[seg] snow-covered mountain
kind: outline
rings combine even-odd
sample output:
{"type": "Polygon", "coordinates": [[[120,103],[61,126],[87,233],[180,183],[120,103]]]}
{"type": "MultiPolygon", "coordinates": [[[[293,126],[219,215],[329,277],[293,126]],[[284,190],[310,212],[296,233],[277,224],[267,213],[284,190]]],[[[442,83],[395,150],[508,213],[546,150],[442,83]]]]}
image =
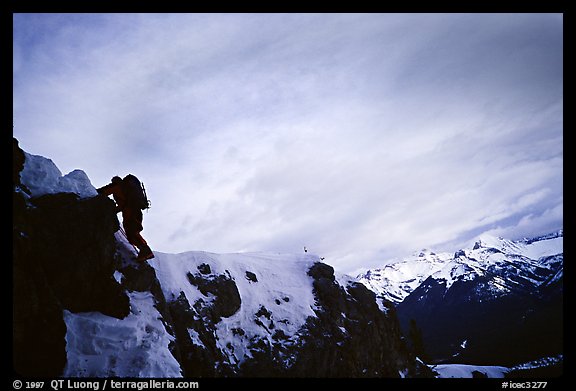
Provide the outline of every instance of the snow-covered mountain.
{"type": "Polygon", "coordinates": [[[522,362],[562,354],[563,330],[562,326],[563,310],[562,294],[563,290],[563,230],[538,237],[516,241],[484,235],[473,242],[469,247],[452,254],[435,254],[429,251],[423,251],[407,259],[388,264],[380,269],[370,270],[357,278],[379,296],[394,301],[405,334],[409,335],[417,329],[423,342],[419,354],[428,356],[429,361],[438,362],[484,363],[488,365],[517,365],[522,362]]]}
{"type": "Polygon", "coordinates": [[[78,377],[261,377],[403,377],[432,376],[432,372],[409,351],[401,335],[398,319],[391,303],[377,299],[374,293],[350,277],[336,274],[333,268],[309,253],[295,254],[259,253],[221,254],[193,251],[177,254],[155,253],[155,258],[144,262],[135,262],[134,250],[120,231],[114,203],[110,198],[98,195],[84,172],[77,170],[64,176],[51,160],[23,152],[14,141],[13,213],[13,274],[14,288],[13,357],[14,369],[19,376],[78,377]]]}
{"type": "Polygon", "coordinates": [[[428,278],[444,281],[448,290],[456,280],[472,279],[478,276],[494,276],[485,294],[492,295],[504,294],[517,289],[534,289],[543,284],[549,284],[563,277],[562,261],[563,257],[563,230],[535,238],[516,241],[485,235],[480,236],[469,248],[460,250],[455,253],[437,253],[424,249],[405,259],[390,263],[381,268],[371,269],[356,278],[379,296],[398,304],[402,301],[428,278]],[[549,270],[555,271],[554,275],[550,275],[549,270]],[[497,275],[500,270],[503,275],[497,275]]]}
{"type": "Polygon", "coordinates": [[[446,253],[441,253],[437,254],[429,250],[424,249],[405,259],[390,263],[381,268],[371,269],[362,274],[357,276],[357,280],[372,290],[379,296],[397,304],[402,301],[427,278],[434,273],[442,269],[452,258],[452,254],[446,253]]]}
{"type": "Polygon", "coordinates": [[[487,288],[477,294],[479,298],[492,299],[513,293],[528,293],[535,292],[560,281],[563,276],[563,230],[537,238],[515,241],[484,235],[475,242],[471,250],[462,250],[456,253],[453,259],[440,270],[434,273],[430,277],[436,280],[446,280],[446,291],[457,281],[473,280],[479,277],[488,277],[487,288]]]}

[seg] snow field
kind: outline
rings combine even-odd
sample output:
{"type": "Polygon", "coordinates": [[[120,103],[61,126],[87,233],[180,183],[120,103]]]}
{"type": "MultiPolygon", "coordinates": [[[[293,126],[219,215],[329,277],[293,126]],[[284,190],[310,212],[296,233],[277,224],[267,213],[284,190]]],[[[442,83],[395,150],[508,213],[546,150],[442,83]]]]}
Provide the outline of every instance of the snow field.
{"type": "Polygon", "coordinates": [[[431,366],[431,368],[439,374],[437,378],[473,378],[473,372],[478,372],[489,378],[504,378],[505,374],[511,370],[507,367],[495,366],[480,366],[460,364],[445,364],[441,365],[431,366]]]}
{"type": "Polygon", "coordinates": [[[75,314],[64,310],[64,320],[66,324],[67,363],[62,376],[71,377],[182,377],[180,366],[167,347],[173,338],[166,330],[161,320],[161,316],[154,306],[154,300],[151,292],[129,292],[131,312],[125,319],[119,319],[94,312],[75,314]]]}
{"type": "Polygon", "coordinates": [[[227,275],[234,280],[241,298],[241,308],[233,315],[220,321],[217,326],[218,347],[228,354],[231,362],[240,363],[250,356],[247,340],[265,339],[272,343],[272,334],[280,331],[289,336],[293,336],[305,323],[308,316],[316,316],[313,310],[315,304],[311,277],[307,275],[308,269],[320,259],[316,256],[305,254],[245,253],[235,254],[216,254],[204,252],[188,252],[177,254],[168,254],[156,252],[156,257],[148,262],[155,268],[167,301],[173,300],[183,292],[191,306],[199,299],[209,302],[211,298],[203,295],[187,278],[188,273],[197,274],[199,265],[208,264],[213,275],[227,275]],[[256,323],[257,314],[264,306],[271,319],[261,316],[260,322],[256,323]],[[257,281],[255,282],[247,278],[247,272],[255,273],[257,281]],[[233,330],[243,329],[243,335],[234,334],[233,330]],[[265,326],[273,322],[273,330],[265,326]]]}

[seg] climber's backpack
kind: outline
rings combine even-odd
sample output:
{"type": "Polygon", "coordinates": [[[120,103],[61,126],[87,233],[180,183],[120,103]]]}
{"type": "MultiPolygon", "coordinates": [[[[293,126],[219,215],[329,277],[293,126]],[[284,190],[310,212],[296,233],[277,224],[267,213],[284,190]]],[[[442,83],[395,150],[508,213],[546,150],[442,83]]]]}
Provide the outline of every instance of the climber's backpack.
{"type": "Polygon", "coordinates": [[[150,208],[151,202],[148,200],[144,186],[137,177],[129,173],[123,180],[123,186],[125,191],[126,199],[129,204],[139,208],[139,209],[144,210],[150,208]]]}

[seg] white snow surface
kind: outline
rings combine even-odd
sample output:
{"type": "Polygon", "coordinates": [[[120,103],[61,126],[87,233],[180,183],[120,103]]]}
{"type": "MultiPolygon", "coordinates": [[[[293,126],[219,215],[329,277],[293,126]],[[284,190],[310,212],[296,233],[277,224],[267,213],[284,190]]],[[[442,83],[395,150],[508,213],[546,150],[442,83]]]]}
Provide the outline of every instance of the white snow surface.
{"type": "Polygon", "coordinates": [[[61,172],[51,159],[46,158],[42,156],[34,155],[25,152],[25,162],[23,170],[21,172],[21,181],[31,192],[33,196],[38,196],[62,192],[69,192],[77,194],[82,198],[86,198],[96,196],[97,192],[84,171],[80,170],[74,170],[63,176],[61,172]]]}
{"type": "Polygon", "coordinates": [[[549,238],[545,238],[528,243],[524,241],[514,241],[498,237],[483,235],[475,242],[480,246],[480,248],[472,251],[477,251],[483,248],[493,248],[498,250],[505,254],[514,254],[522,256],[532,260],[539,260],[540,258],[563,253],[563,230],[562,232],[562,236],[549,238]]]}
{"type": "Polygon", "coordinates": [[[311,254],[244,253],[230,254],[219,254],[195,251],[176,254],[170,254],[155,252],[155,258],[147,262],[155,269],[167,301],[174,300],[183,292],[191,306],[200,299],[207,303],[212,299],[203,295],[187,278],[188,273],[197,274],[199,265],[208,264],[213,275],[227,275],[235,281],[241,298],[241,308],[229,318],[222,318],[217,326],[218,347],[227,354],[231,363],[240,363],[251,356],[246,343],[254,337],[268,339],[272,343],[272,337],[269,331],[255,323],[256,314],[263,305],[271,314],[271,319],[275,325],[275,330],[280,330],[289,336],[294,336],[310,316],[314,317],[315,302],[313,293],[312,278],[306,274],[308,270],[320,258],[311,254]],[[256,274],[257,282],[247,279],[246,271],[256,274]],[[233,334],[232,329],[242,329],[246,333],[241,336],[233,334]]]}
{"type": "Polygon", "coordinates": [[[479,372],[485,375],[489,378],[504,378],[507,373],[513,371],[531,369],[549,366],[557,364],[563,361],[563,355],[544,357],[536,360],[520,364],[509,368],[501,366],[484,366],[465,364],[452,364],[428,365],[433,371],[437,372],[436,378],[472,378],[475,371],[479,372]]]}
{"type": "Polygon", "coordinates": [[[475,371],[479,372],[485,375],[489,378],[504,378],[505,374],[511,370],[509,368],[500,366],[483,366],[460,364],[442,364],[430,367],[439,374],[435,378],[472,378],[475,371]]]}
{"type": "Polygon", "coordinates": [[[407,259],[387,264],[382,268],[369,270],[358,278],[357,280],[373,291],[379,296],[386,298],[394,303],[398,303],[402,301],[427,278],[432,274],[442,269],[452,258],[453,254],[447,253],[441,253],[437,254],[428,250],[423,250],[414,254],[407,259]]]}
{"type": "Polygon", "coordinates": [[[99,312],[75,313],[64,310],[64,319],[67,328],[66,337],[67,363],[63,373],[63,377],[182,377],[180,366],[169,350],[168,345],[174,338],[166,330],[161,320],[161,316],[154,306],[154,298],[150,292],[129,292],[131,313],[123,319],[106,316],[99,312]]]}
{"type": "Polygon", "coordinates": [[[454,282],[459,278],[462,280],[469,280],[474,279],[477,275],[478,268],[472,267],[466,263],[456,260],[452,260],[446,264],[443,268],[431,274],[433,278],[446,281],[445,290],[449,289],[454,282]]]}

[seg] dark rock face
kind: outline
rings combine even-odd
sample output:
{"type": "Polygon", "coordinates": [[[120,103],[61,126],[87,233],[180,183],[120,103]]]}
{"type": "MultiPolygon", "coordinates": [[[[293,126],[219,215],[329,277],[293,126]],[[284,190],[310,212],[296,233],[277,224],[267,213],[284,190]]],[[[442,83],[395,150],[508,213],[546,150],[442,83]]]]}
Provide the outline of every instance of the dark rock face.
{"type": "MultiPolygon", "coordinates": [[[[194,274],[190,273],[187,276],[190,283],[198,288],[202,294],[213,299],[205,301],[201,299],[193,303],[189,303],[183,292],[174,300],[168,303],[168,307],[173,323],[174,333],[177,341],[181,366],[185,377],[201,377],[233,376],[235,372],[233,366],[217,346],[216,325],[222,318],[233,316],[241,307],[241,298],[234,280],[227,274],[213,274],[209,265],[203,264],[198,267],[199,272],[194,274]]],[[[243,330],[232,330],[232,333],[241,333],[243,330]]]]}
{"type": "Polygon", "coordinates": [[[240,308],[241,300],[237,287],[233,279],[228,275],[215,275],[204,276],[188,274],[188,278],[191,284],[196,285],[201,292],[206,296],[213,295],[215,299],[211,306],[206,307],[207,312],[206,315],[209,315],[210,320],[216,323],[223,317],[229,317],[236,313],[240,308]]]}
{"type": "Polygon", "coordinates": [[[215,337],[215,323],[211,321],[209,316],[204,319],[198,314],[202,311],[202,303],[195,303],[196,305],[191,306],[183,292],[178,298],[168,304],[174,327],[177,342],[180,353],[180,363],[185,377],[211,377],[232,375],[234,372],[227,370],[226,365],[217,365],[225,362],[225,358],[217,347],[217,340],[215,337]]]}
{"type": "Polygon", "coordinates": [[[19,143],[17,139],[13,137],[13,186],[21,186],[20,173],[24,167],[25,159],[25,155],[23,150],[19,147],[19,143]]]}
{"type": "Polygon", "coordinates": [[[30,252],[26,245],[26,238],[15,236],[13,240],[14,246],[13,255],[13,363],[15,372],[22,376],[56,376],[61,374],[66,362],[65,341],[66,326],[63,320],[62,307],[58,299],[53,292],[40,267],[34,264],[29,256],[30,252]]]}
{"type": "Polygon", "coordinates": [[[198,270],[199,270],[201,274],[208,275],[206,274],[211,274],[211,270],[210,265],[204,263],[198,266],[198,270]]]}
{"type": "MultiPolygon", "coordinates": [[[[18,188],[18,182],[14,185],[13,202],[13,359],[15,372],[24,376],[60,376],[66,362],[65,339],[66,328],[63,318],[63,309],[74,312],[97,311],[123,319],[129,312],[129,298],[113,277],[115,245],[114,232],[119,228],[112,201],[105,198],[78,199],[75,194],[61,193],[29,199],[18,188]]],[[[22,167],[21,162],[15,162],[14,166],[22,167]]]]}
{"type": "Polygon", "coordinates": [[[510,366],[548,356],[554,356],[563,352],[563,309],[562,278],[549,285],[537,290],[530,291],[519,286],[509,294],[493,297],[479,296],[479,292],[486,292],[491,281],[491,276],[479,276],[473,279],[464,281],[458,280],[447,290],[444,280],[427,279],[402,302],[397,307],[399,318],[404,330],[408,330],[410,321],[414,320],[421,328],[425,351],[431,358],[433,363],[449,362],[454,363],[474,363],[480,365],[495,365],[510,366]]]}
{"type": "Polygon", "coordinates": [[[246,271],[245,276],[246,274],[246,279],[252,282],[258,282],[258,280],[256,274],[252,272],[248,271],[246,271]]]}
{"type": "Polygon", "coordinates": [[[122,318],[129,314],[128,297],[113,277],[115,266],[114,262],[115,246],[114,233],[118,228],[118,223],[113,202],[106,197],[96,197],[88,199],[80,199],[73,193],[59,193],[30,200],[34,208],[30,212],[30,234],[33,239],[33,256],[42,268],[54,292],[61,302],[63,307],[72,312],[80,312],[97,311],[113,317],[122,318]]]}
{"type": "Polygon", "coordinates": [[[305,342],[296,364],[292,368],[296,376],[347,377],[370,377],[431,376],[431,372],[426,368],[419,368],[404,344],[392,303],[384,302],[385,311],[381,311],[376,302],[375,294],[360,283],[353,282],[344,288],[335,282],[333,267],[317,262],[308,272],[314,279],[314,292],[317,298],[318,309],[316,310],[317,318],[310,318],[306,326],[307,332],[303,338],[305,342]]]}

